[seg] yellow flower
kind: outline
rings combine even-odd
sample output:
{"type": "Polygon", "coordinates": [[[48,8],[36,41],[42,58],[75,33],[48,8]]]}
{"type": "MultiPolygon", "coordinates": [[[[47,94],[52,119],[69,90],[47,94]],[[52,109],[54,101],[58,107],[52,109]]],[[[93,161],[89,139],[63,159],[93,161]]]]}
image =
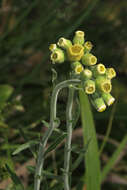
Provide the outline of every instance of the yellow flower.
{"type": "Polygon", "coordinates": [[[106,73],[107,78],[111,79],[115,77],[116,77],[116,72],[114,68],[107,68],[106,73]]]}
{"type": "Polygon", "coordinates": [[[83,45],[84,43],[84,37],[85,33],[82,31],[77,31],[76,30],[75,35],[73,39],[73,43],[75,44],[79,44],[83,45]]]}
{"type": "Polygon", "coordinates": [[[96,64],[97,63],[97,59],[94,55],[90,53],[87,53],[83,55],[82,60],[82,64],[86,65],[87,66],[91,66],[96,64]]]}
{"type": "Polygon", "coordinates": [[[68,59],[70,61],[79,61],[83,55],[84,53],[84,47],[82,45],[78,44],[73,44],[75,45],[70,46],[67,51],[68,59]]]}
{"type": "Polygon", "coordinates": [[[95,83],[96,81],[96,86],[98,89],[99,90],[102,92],[109,93],[111,92],[112,88],[111,81],[105,78],[105,77],[100,76],[96,78],[95,83]]]}

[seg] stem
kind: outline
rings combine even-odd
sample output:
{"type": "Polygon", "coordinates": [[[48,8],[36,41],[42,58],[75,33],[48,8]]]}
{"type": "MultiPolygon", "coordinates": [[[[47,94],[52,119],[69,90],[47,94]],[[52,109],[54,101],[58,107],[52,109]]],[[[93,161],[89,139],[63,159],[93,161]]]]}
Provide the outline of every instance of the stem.
{"type": "Polygon", "coordinates": [[[58,94],[61,89],[67,87],[72,84],[74,84],[75,85],[80,83],[80,80],[76,79],[71,79],[73,80],[67,80],[62,82],[57,85],[56,86],[53,91],[51,99],[50,110],[50,121],[49,128],[46,132],[42,138],[41,142],[40,142],[38,154],[36,169],[35,173],[34,190],[40,190],[41,176],[43,168],[44,162],[44,157],[45,159],[44,153],[45,155],[45,149],[47,142],[53,131],[56,125],[56,120],[55,122],[56,116],[56,109],[58,94]]]}
{"type": "Polygon", "coordinates": [[[64,164],[64,190],[70,190],[69,179],[69,171],[70,161],[71,151],[71,147],[72,131],[72,109],[73,103],[74,89],[69,89],[69,93],[67,105],[66,114],[67,130],[67,136],[65,146],[64,164]]]}

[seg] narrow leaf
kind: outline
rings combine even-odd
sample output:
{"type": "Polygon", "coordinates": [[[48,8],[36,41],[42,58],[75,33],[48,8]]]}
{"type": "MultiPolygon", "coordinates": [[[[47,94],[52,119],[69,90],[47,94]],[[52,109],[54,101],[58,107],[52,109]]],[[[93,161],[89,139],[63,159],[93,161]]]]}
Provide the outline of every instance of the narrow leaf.
{"type": "Polygon", "coordinates": [[[47,148],[49,149],[47,149],[45,154],[48,154],[46,153],[50,152],[56,148],[58,144],[60,144],[66,136],[66,134],[64,134],[60,136],[47,148]]]}
{"type": "Polygon", "coordinates": [[[99,157],[97,140],[95,128],[92,114],[89,102],[88,97],[84,92],[80,90],[79,92],[81,111],[81,116],[83,131],[84,144],[86,145],[88,142],[90,138],[91,140],[89,144],[87,152],[85,154],[85,165],[86,169],[85,178],[87,189],[88,190],[94,190],[92,189],[100,190],[100,164],[99,157]]]}
{"type": "Polygon", "coordinates": [[[30,141],[26,143],[19,146],[12,154],[15,155],[24,150],[31,147],[32,146],[34,146],[40,143],[37,141],[30,141]]]}
{"type": "Polygon", "coordinates": [[[24,190],[24,187],[19,178],[10,168],[6,163],[6,168],[12,180],[15,185],[15,189],[18,190],[24,190]]]}
{"type": "Polygon", "coordinates": [[[84,158],[84,154],[82,152],[75,161],[72,166],[71,172],[72,170],[72,172],[77,168],[84,158]]]}
{"type": "Polygon", "coordinates": [[[43,173],[46,177],[46,178],[55,179],[61,182],[63,182],[62,176],[58,176],[50,172],[43,170],[42,174],[43,173]]]}

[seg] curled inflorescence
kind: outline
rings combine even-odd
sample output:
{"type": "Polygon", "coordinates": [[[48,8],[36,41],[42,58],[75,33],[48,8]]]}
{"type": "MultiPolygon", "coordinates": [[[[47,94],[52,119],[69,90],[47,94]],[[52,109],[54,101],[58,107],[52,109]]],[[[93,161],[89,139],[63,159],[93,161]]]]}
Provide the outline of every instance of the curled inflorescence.
{"type": "Polygon", "coordinates": [[[85,33],[82,31],[76,31],[73,39],[72,42],[70,40],[63,38],[63,37],[58,40],[57,44],[51,44],[49,48],[52,53],[51,52],[51,57],[50,57],[53,64],[58,63],[62,63],[66,61],[70,62],[74,78],[80,78],[82,83],[82,88],[84,89],[85,93],[89,95],[91,101],[95,108],[100,112],[104,111],[106,109],[106,105],[109,106],[115,101],[115,99],[110,93],[112,89],[112,86],[111,81],[116,75],[114,68],[107,68],[101,63],[97,63],[97,57],[92,54],[91,51],[93,46],[91,42],[89,41],[85,41],[85,33]]]}

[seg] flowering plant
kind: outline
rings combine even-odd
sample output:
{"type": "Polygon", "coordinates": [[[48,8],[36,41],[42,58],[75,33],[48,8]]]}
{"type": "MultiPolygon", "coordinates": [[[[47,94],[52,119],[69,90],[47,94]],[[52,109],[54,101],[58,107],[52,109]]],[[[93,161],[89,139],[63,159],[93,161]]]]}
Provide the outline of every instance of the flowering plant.
{"type": "Polygon", "coordinates": [[[112,89],[112,86],[111,81],[116,75],[114,68],[107,68],[101,63],[97,64],[97,59],[91,52],[93,46],[91,42],[89,41],[85,41],[85,33],[82,31],[76,31],[72,42],[69,40],[64,38],[60,38],[57,43],[58,44],[51,44],[49,48],[51,51],[51,60],[53,64],[60,64],[65,62],[66,61],[70,64],[71,64],[73,78],[77,78],[81,80],[82,88],[83,90],[84,88],[85,93],[89,95],[91,101],[97,110],[97,111],[101,112],[105,110],[106,109],[106,105],[109,106],[115,101],[115,99],[110,93],[112,89]]]}
{"type": "MultiPolygon", "coordinates": [[[[106,108],[106,106],[110,106],[116,99],[110,94],[112,87],[111,81],[116,75],[116,71],[112,68],[107,68],[101,63],[97,63],[97,58],[91,52],[93,46],[91,42],[85,40],[85,33],[82,31],[76,31],[72,42],[69,40],[62,37],[58,40],[57,44],[51,44],[49,48],[51,52],[50,58],[53,64],[61,64],[65,62],[71,66],[71,75],[70,79],[64,81],[57,84],[53,90],[51,99],[50,116],[50,121],[49,128],[43,137],[40,143],[37,162],[35,176],[34,190],[40,190],[41,177],[43,173],[43,168],[46,150],[46,146],[47,142],[53,131],[58,125],[58,119],[56,116],[57,104],[57,100],[59,92],[62,88],[69,87],[69,92],[68,99],[66,111],[66,120],[67,130],[65,146],[64,161],[63,178],[64,190],[71,190],[70,185],[69,178],[70,174],[69,170],[71,150],[71,143],[73,123],[73,116],[72,112],[74,92],[75,90],[84,91],[86,95],[88,95],[90,100],[98,112],[103,112],[106,108]]],[[[97,177],[98,185],[94,188],[98,190],[100,189],[100,177],[97,177]]],[[[96,141],[95,131],[93,130],[91,134],[95,139],[95,145],[96,141]]],[[[92,190],[91,185],[86,184],[88,190],[90,189],[92,190]]],[[[88,151],[88,158],[91,159],[91,155],[88,151]]],[[[89,129],[84,132],[89,135],[89,129]]],[[[97,153],[97,146],[92,146],[95,147],[97,153]]]]}

